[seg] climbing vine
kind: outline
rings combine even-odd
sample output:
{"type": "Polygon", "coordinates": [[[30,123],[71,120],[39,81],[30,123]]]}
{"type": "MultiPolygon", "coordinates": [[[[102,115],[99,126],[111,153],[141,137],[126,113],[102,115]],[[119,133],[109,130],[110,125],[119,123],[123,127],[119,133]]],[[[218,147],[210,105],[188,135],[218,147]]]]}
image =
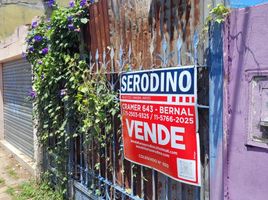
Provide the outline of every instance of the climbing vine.
{"type": "Polygon", "coordinates": [[[222,4],[217,4],[217,6],[213,8],[212,8],[210,4],[208,7],[210,11],[209,12],[210,15],[208,16],[207,21],[214,21],[218,23],[220,23],[224,22],[226,18],[230,12],[230,9],[225,6],[225,5],[221,3],[222,4]]]}
{"type": "Polygon", "coordinates": [[[225,5],[221,3],[219,4],[218,4],[214,7],[212,7],[210,3],[208,6],[209,12],[209,14],[206,19],[205,22],[204,26],[203,31],[207,32],[209,28],[209,24],[212,24],[210,23],[215,22],[219,24],[223,23],[228,15],[229,15],[230,11],[230,9],[225,6],[225,5]]]}
{"type": "Polygon", "coordinates": [[[209,29],[213,27],[213,24],[222,24],[225,20],[229,14],[230,13],[230,9],[223,4],[221,2],[214,7],[213,8],[211,4],[208,5],[208,9],[209,11],[208,15],[205,20],[204,24],[201,30],[200,39],[204,45],[206,43],[209,29]]]}
{"type": "Polygon", "coordinates": [[[38,138],[45,148],[54,159],[54,164],[57,169],[56,175],[58,179],[58,185],[64,187],[66,183],[68,174],[67,168],[69,144],[70,140],[85,134],[85,143],[95,136],[104,144],[106,133],[110,131],[112,127],[111,121],[120,108],[117,100],[117,92],[114,91],[114,86],[110,84],[107,80],[105,71],[101,70],[95,73],[92,72],[87,63],[87,54],[83,45],[82,29],[88,22],[88,5],[95,2],[93,1],[79,0],[71,1],[68,8],[60,8],[54,0],[49,0],[48,5],[53,11],[50,18],[41,17],[40,20],[33,22],[26,40],[27,44],[26,56],[28,60],[32,65],[33,71],[33,88],[30,94],[34,104],[34,116],[38,122],[37,126],[38,132],[38,138]]]}

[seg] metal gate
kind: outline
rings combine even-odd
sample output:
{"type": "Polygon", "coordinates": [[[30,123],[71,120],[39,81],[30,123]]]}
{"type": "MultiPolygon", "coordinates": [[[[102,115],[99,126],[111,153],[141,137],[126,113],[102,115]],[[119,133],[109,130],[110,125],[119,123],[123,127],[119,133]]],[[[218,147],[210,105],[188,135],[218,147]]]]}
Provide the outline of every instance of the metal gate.
{"type": "Polygon", "coordinates": [[[31,67],[29,63],[24,60],[18,60],[3,64],[3,91],[4,113],[4,136],[6,140],[28,156],[32,158],[34,154],[33,135],[32,107],[32,103],[27,99],[32,87],[32,82],[31,67]]]}

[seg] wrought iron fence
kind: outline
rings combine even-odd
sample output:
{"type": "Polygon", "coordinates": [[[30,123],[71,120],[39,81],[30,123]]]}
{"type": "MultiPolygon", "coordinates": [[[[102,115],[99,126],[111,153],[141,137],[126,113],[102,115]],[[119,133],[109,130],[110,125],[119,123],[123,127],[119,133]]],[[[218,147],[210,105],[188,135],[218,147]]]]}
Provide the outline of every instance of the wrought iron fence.
{"type": "MultiPolygon", "coordinates": [[[[191,186],[177,182],[158,172],[152,169],[137,165],[128,161],[124,158],[121,134],[120,129],[120,120],[113,116],[112,124],[112,131],[108,133],[103,132],[106,136],[105,145],[101,145],[96,138],[92,138],[91,143],[85,143],[85,137],[87,133],[84,136],[78,137],[70,143],[70,151],[68,165],[68,169],[70,176],[70,185],[73,197],[77,200],[86,199],[169,199],[180,199],[184,200],[201,199],[208,199],[208,193],[208,131],[208,105],[199,105],[207,102],[208,91],[206,83],[208,79],[207,67],[198,64],[198,33],[195,32],[193,40],[193,52],[187,52],[186,55],[193,64],[198,67],[199,75],[198,81],[202,84],[199,88],[198,95],[202,97],[198,106],[199,116],[199,123],[201,138],[202,185],[201,190],[199,187],[191,186]]],[[[119,76],[117,74],[125,70],[132,70],[131,59],[131,52],[132,50],[131,45],[125,53],[121,46],[117,54],[118,60],[115,56],[115,51],[112,47],[108,53],[104,51],[101,55],[96,51],[95,55],[89,55],[89,66],[91,71],[97,72],[101,69],[106,72],[107,81],[113,90],[118,90],[119,76]]],[[[170,53],[167,41],[163,37],[162,44],[162,55],[155,55],[161,62],[160,67],[181,66],[181,55],[182,39],[178,36],[176,47],[176,51],[170,53]]],[[[139,69],[144,68],[141,65],[139,69]]],[[[150,68],[156,68],[155,65],[150,68]]]]}

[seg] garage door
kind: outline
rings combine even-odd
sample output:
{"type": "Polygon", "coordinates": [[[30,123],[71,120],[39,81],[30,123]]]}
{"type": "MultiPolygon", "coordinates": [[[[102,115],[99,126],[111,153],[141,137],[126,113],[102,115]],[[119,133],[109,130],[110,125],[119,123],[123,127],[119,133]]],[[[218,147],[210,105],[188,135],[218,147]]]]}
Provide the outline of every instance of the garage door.
{"type": "Polygon", "coordinates": [[[23,60],[6,63],[3,66],[3,92],[4,100],[4,128],[5,140],[6,140],[27,155],[32,158],[34,153],[33,150],[33,133],[32,110],[32,104],[28,98],[29,91],[31,90],[31,68],[30,64],[23,60]]]}

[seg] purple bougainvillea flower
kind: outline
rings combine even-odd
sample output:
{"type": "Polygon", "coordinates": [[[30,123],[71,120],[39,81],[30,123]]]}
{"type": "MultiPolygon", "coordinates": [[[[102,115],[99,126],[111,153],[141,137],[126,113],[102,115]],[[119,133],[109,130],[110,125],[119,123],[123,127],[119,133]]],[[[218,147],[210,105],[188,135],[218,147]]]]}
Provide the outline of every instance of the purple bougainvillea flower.
{"type": "Polygon", "coordinates": [[[53,7],[55,3],[55,0],[49,0],[48,5],[48,7],[53,7]]]}
{"type": "Polygon", "coordinates": [[[95,1],[94,0],[90,0],[90,3],[94,3],[95,1]]]}
{"type": "Polygon", "coordinates": [[[45,55],[48,53],[48,48],[47,47],[43,49],[42,50],[42,54],[45,55]]]}
{"type": "Polygon", "coordinates": [[[35,22],[32,22],[32,28],[36,28],[37,26],[37,21],[33,21],[35,22]]]}
{"type": "Polygon", "coordinates": [[[29,52],[33,53],[32,52],[34,51],[34,47],[29,47],[29,52]]]}
{"type": "Polygon", "coordinates": [[[40,59],[38,62],[39,66],[40,65],[43,63],[40,59]]]}
{"type": "Polygon", "coordinates": [[[44,74],[42,74],[41,77],[42,81],[44,78],[44,74]]]}
{"type": "Polygon", "coordinates": [[[60,92],[60,96],[62,96],[66,95],[66,91],[68,90],[64,89],[61,89],[60,92]]]}
{"type": "Polygon", "coordinates": [[[73,19],[73,17],[72,16],[68,16],[67,19],[70,23],[73,19]]]}
{"type": "Polygon", "coordinates": [[[69,5],[71,8],[74,7],[75,3],[74,5],[74,1],[70,1],[69,4],[69,5]]]}
{"type": "Polygon", "coordinates": [[[87,0],[82,0],[80,1],[80,5],[81,7],[85,6],[85,5],[87,2],[87,0]]]}
{"type": "Polygon", "coordinates": [[[72,30],[76,29],[75,28],[73,24],[68,24],[68,29],[72,30]]]}
{"type": "Polygon", "coordinates": [[[43,37],[39,35],[35,35],[34,38],[35,41],[38,42],[42,41],[43,37]]]}
{"type": "Polygon", "coordinates": [[[29,96],[34,99],[35,97],[36,99],[37,95],[36,91],[32,90],[29,91],[29,96]]]}

